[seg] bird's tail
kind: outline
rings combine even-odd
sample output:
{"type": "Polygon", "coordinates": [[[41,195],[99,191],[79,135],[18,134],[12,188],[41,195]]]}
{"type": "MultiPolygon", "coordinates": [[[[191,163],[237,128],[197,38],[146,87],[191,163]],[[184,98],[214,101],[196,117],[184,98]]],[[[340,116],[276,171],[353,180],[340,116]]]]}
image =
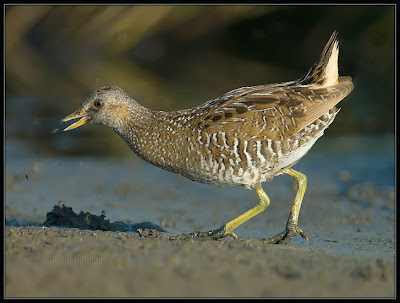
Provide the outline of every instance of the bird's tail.
{"type": "Polygon", "coordinates": [[[337,38],[337,33],[338,32],[334,31],[331,36],[324,49],[317,63],[315,63],[305,75],[297,81],[297,84],[304,85],[310,85],[315,84],[320,85],[324,87],[335,85],[338,83],[338,64],[339,46],[337,38]]]}

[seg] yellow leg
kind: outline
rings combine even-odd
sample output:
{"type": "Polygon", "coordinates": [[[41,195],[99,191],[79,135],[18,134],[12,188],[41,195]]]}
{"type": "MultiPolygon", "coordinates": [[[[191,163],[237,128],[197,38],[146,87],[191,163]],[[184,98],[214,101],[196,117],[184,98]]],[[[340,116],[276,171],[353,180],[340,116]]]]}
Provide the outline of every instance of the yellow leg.
{"type": "Polygon", "coordinates": [[[236,218],[225,224],[220,228],[214,231],[207,232],[205,233],[201,233],[197,232],[195,236],[210,236],[215,239],[224,238],[222,237],[230,236],[234,238],[234,239],[238,239],[238,236],[234,232],[235,229],[251,218],[260,213],[264,211],[270,204],[270,200],[268,196],[264,191],[260,185],[255,187],[255,188],[259,197],[259,204],[236,218]]]}
{"type": "Polygon", "coordinates": [[[256,190],[259,197],[259,204],[236,218],[225,224],[225,229],[224,236],[228,236],[229,235],[236,239],[238,238],[236,234],[233,233],[234,230],[248,220],[258,214],[262,212],[269,206],[270,202],[270,200],[268,196],[261,187],[260,185],[259,188],[256,190]]]}
{"type": "Polygon", "coordinates": [[[267,243],[271,243],[288,244],[296,233],[299,233],[307,242],[308,239],[304,232],[298,227],[298,219],[302,202],[307,186],[307,176],[291,168],[288,169],[283,172],[293,177],[297,181],[298,188],[294,202],[291,210],[289,216],[286,226],[286,230],[274,236],[270,237],[266,240],[267,243]]]}

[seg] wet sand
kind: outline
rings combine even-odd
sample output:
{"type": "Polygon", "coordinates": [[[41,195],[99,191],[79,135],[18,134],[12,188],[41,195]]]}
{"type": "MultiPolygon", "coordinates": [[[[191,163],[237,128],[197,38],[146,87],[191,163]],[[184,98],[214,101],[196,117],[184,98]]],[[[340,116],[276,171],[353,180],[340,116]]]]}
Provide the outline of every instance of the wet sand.
{"type": "Polygon", "coordinates": [[[7,160],[6,176],[5,283],[6,297],[346,297],[395,297],[394,168],[392,143],[373,145],[352,140],[353,148],[346,140],[340,153],[330,153],[329,140],[313,153],[309,153],[295,168],[305,173],[310,178],[299,219],[300,225],[309,238],[308,245],[299,235],[293,239],[290,246],[268,245],[262,240],[283,230],[296,190],[295,182],[288,176],[278,177],[262,186],[271,198],[271,207],[237,229],[240,240],[177,239],[179,235],[199,230],[204,231],[216,228],[258,203],[255,192],[237,188],[220,188],[199,184],[151,166],[133,157],[125,159],[106,159],[26,158],[14,153],[7,160]],[[47,215],[61,199],[75,214],[60,227],[49,223],[47,215]],[[81,222],[88,222],[95,217],[94,225],[86,226],[81,222]],[[365,146],[380,146],[381,150],[374,150],[365,146]]]}

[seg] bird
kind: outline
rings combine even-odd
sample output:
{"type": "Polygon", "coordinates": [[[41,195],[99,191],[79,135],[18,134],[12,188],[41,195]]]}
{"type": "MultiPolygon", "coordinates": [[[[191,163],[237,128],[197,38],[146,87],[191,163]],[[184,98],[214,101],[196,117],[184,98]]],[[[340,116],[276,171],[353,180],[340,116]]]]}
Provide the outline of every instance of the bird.
{"type": "Polygon", "coordinates": [[[194,181],[217,186],[238,186],[257,191],[259,204],[215,230],[193,233],[197,237],[207,237],[218,240],[229,236],[238,240],[235,230],[241,225],[256,215],[264,211],[270,204],[270,199],[262,187],[262,183],[284,174],[290,175],[297,182],[297,190],[284,231],[264,239],[266,243],[288,244],[297,233],[308,243],[308,238],[298,224],[300,209],[307,186],[307,179],[306,175],[292,168],[310,149],[334,120],[339,110],[336,105],[352,91],[354,87],[351,76],[339,76],[338,69],[339,44],[336,31],[334,31],[316,63],[298,80],[280,83],[241,87],[230,91],[197,107],[175,111],[159,111],[149,109],[141,105],[120,88],[115,86],[106,86],[96,90],[90,94],[76,111],[62,119],[62,123],[76,119],[80,119],[63,130],[68,131],[89,123],[99,124],[113,129],[139,157],[152,164],[168,171],[182,175],[194,181]]]}

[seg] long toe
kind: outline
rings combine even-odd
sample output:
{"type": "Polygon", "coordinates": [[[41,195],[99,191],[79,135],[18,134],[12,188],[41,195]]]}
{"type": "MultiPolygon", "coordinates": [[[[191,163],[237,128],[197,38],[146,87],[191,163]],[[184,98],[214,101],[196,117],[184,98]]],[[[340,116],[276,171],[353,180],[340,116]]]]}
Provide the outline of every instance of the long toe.
{"type": "Polygon", "coordinates": [[[193,238],[210,238],[216,240],[224,238],[228,236],[230,236],[234,238],[234,239],[238,239],[238,236],[234,233],[226,229],[226,225],[223,225],[218,229],[206,232],[204,232],[196,231],[190,234],[193,238]]]}

